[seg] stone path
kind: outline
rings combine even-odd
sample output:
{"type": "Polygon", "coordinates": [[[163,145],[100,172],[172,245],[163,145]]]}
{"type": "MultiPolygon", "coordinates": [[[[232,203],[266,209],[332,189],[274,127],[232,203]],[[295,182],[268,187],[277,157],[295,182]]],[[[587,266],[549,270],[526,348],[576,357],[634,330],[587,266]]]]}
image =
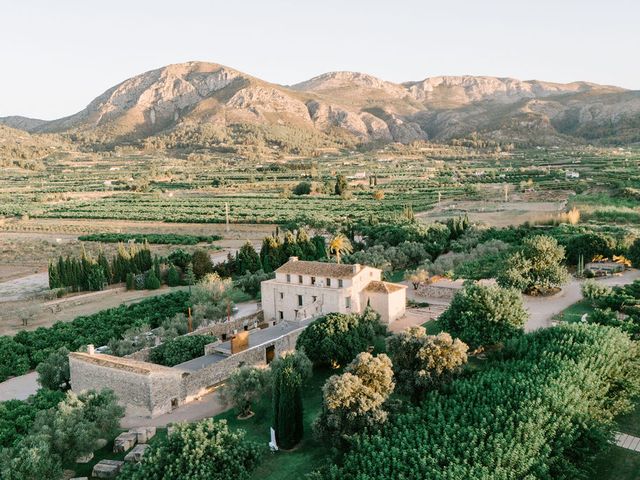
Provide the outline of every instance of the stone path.
{"type": "Polygon", "coordinates": [[[630,435],[619,432],[615,434],[615,443],[620,447],[633,451],[640,452],[640,438],[630,435]]]}

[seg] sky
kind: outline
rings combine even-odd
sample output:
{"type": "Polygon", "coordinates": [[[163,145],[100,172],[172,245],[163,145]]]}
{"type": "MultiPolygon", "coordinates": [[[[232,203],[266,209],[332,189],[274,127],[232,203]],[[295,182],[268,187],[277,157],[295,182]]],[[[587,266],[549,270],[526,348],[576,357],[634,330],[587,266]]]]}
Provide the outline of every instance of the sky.
{"type": "Polygon", "coordinates": [[[179,0],[107,0],[0,0],[0,116],[18,115],[51,120],[77,112],[110,87],[134,75],[172,63],[195,60],[219,63],[275,83],[292,84],[329,71],[345,70],[364,72],[396,83],[440,75],[485,75],[564,82],[583,80],[640,90],[639,32],[640,0],[535,0],[438,0],[321,0],[179,0]]]}

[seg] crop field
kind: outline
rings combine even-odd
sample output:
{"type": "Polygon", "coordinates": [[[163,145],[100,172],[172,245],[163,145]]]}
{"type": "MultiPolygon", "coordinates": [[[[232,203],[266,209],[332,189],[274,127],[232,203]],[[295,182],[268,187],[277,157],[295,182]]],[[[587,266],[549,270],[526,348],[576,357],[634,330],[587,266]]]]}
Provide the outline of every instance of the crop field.
{"type": "Polygon", "coordinates": [[[34,172],[9,167],[0,181],[0,216],[45,219],[104,219],[174,223],[225,223],[227,205],[230,223],[238,224],[287,223],[291,222],[315,224],[347,219],[392,218],[410,207],[416,213],[427,212],[441,205],[470,201],[504,201],[505,183],[509,202],[517,202],[523,194],[535,192],[546,201],[565,200],[569,194],[578,193],[569,203],[583,209],[587,219],[600,222],[640,223],[637,200],[613,197],[612,189],[624,186],[632,192],[640,186],[640,151],[588,149],[577,150],[544,149],[522,150],[506,153],[481,152],[460,147],[435,147],[406,152],[382,151],[258,163],[225,155],[215,156],[192,155],[186,158],[156,157],[152,155],[93,154],[78,158],[59,157],[47,159],[45,170],[34,172]],[[342,197],[332,194],[336,174],[344,174],[350,182],[350,194],[342,197]],[[292,195],[292,191],[301,180],[312,184],[311,195],[292,195]]]}

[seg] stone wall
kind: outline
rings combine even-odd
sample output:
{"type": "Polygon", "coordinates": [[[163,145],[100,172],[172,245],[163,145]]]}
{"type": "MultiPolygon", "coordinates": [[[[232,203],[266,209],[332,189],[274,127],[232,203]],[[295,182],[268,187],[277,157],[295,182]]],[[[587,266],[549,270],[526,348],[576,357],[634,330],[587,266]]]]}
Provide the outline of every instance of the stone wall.
{"type": "Polygon", "coordinates": [[[451,300],[460,288],[452,286],[441,286],[430,284],[421,284],[416,291],[416,295],[428,298],[433,298],[447,300],[451,300]]]}
{"type": "Polygon", "coordinates": [[[279,357],[283,352],[295,349],[296,340],[305,327],[302,326],[277,338],[222,359],[199,370],[191,371],[161,366],[131,358],[114,357],[109,355],[74,352],[69,354],[72,389],[77,392],[89,389],[101,390],[107,388],[114,391],[122,405],[126,407],[128,414],[153,417],[170,411],[176,406],[192,401],[226,380],[233,371],[243,365],[266,365],[266,350],[273,345],[275,355],[279,357]]]}
{"type": "Polygon", "coordinates": [[[185,376],[183,384],[184,385],[185,399],[190,400],[196,398],[204,393],[212,387],[226,380],[234,370],[243,365],[266,365],[266,351],[268,347],[275,346],[275,355],[278,356],[287,351],[294,350],[297,339],[300,334],[305,327],[301,327],[271,341],[232,355],[195,372],[191,372],[185,376]]]}

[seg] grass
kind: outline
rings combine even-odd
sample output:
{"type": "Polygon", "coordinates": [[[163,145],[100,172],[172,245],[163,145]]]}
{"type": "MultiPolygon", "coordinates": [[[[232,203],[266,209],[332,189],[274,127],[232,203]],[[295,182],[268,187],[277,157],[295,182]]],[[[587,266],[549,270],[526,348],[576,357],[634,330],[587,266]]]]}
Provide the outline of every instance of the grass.
{"type": "Polygon", "coordinates": [[[591,314],[594,310],[587,300],[582,300],[572,305],[559,314],[558,315],[558,320],[570,323],[575,323],[580,322],[581,318],[584,314],[591,314]]]}
{"type": "Polygon", "coordinates": [[[428,335],[436,335],[442,332],[443,330],[442,326],[438,320],[431,320],[421,325],[425,328],[428,335]]]}
{"type": "Polygon", "coordinates": [[[590,480],[640,480],[640,453],[632,451],[612,445],[611,448],[599,456],[594,463],[594,472],[590,480]]]}
{"type": "MultiPolygon", "coordinates": [[[[304,418],[304,438],[300,445],[294,450],[290,452],[283,452],[267,453],[251,478],[257,479],[282,480],[300,480],[307,474],[325,465],[330,454],[328,447],[313,440],[312,429],[312,423],[320,412],[322,403],[322,387],[327,378],[337,372],[328,370],[316,370],[303,392],[304,418]]],[[[225,419],[231,428],[244,430],[248,439],[267,445],[270,439],[271,415],[271,400],[268,396],[252,408],[256,415],[246,420],[238,420],[234,411],[230,410],[215,417],[217,419],[225,419]]]]}

